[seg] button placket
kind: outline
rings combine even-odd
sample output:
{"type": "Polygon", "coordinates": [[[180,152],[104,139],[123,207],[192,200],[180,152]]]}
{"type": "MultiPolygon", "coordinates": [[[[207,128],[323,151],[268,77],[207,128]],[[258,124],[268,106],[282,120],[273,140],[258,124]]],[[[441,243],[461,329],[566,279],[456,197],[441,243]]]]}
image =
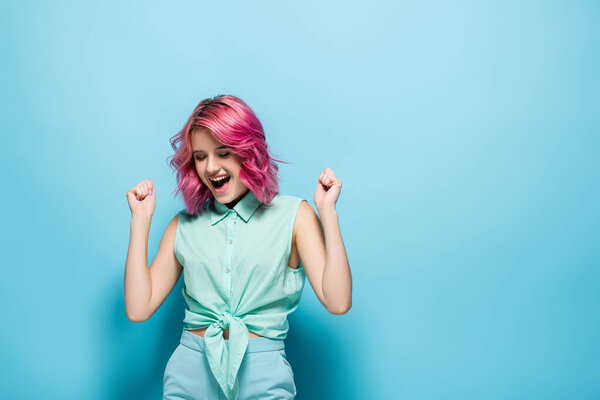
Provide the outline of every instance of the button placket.
{"type": "Polygon", "coordinates": [[[232,294],[231,263],[235,233],[236,217],[236,212],[230,209],[226,222],[226,246],[223,269],[223,285],[228,298],[227,299],[229,303],[232,294]]]}

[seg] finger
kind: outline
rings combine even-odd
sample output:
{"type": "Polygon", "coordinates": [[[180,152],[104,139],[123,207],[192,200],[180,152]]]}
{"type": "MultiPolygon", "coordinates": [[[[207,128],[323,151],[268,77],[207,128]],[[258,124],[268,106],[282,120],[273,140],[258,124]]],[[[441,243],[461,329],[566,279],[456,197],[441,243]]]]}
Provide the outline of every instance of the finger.
{"type": "Polygon", "coordinates": [[[324,180],[321,184],[321,187],[324,189],[322,190],[328,191],[330,189],[331,185],[326,179],[325,177],[324,180]]]}
{"type": "Polygon", "coordinates": [[[135,187],[131,189],[130,189],[127,194],[128,199],[130,199],[132,203],[133,202],[136,200],[141,200],[140,197],[141,196],[137,193],[138,191],[135,187]]]}
{"type": "Polygon", "coordinates": [[[146,195],[147,197],[148,191],[148,185],[146,181],[142,181],[141,184],[143,191],[144,198],[146,195]]]}
{"type": "Polygon", "coordinates": [[[130,190],[126,192],[126,196],[129,201],[133,202],[136,198],[137,197],[133,189],[130,189],[130,190]]]}
{"type": "Polygon", "coordinates": [[[320,180],[320,182],[321,186],[322,186],[327,189],[329,186],[327,178],[328,177],[324,175],[320,180]]]}
{"type": "Polygon", "coordinates": [[[152,195],[155,191],[152,179],[149,179],[148,181],[149,195],[152,195]]]}
{"type": "Polygon", "coordinates": [[[140,185],[142,184],[137,184],[135,187],[134,191],[138,200],[142,200],[143,198],[143,187],[140,185]]]}

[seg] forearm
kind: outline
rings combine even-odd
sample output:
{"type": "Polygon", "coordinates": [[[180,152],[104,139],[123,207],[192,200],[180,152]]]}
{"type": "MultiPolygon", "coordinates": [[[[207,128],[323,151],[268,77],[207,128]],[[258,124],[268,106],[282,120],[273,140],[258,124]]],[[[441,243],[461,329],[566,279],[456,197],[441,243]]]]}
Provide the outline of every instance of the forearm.
{"type": "Polygon", "coordinates": [[[151,295],[151,281],[148,266],[147,256],[148,238],[151,222],[151,217],[139,217],[133,216],[130,225],[130,238],[125,271],[125,301],[126,313],[129,319],[136,322],[140,322],[147,319],[147,310],[151,295]]]}
{"type": "Polygon", "coordinates": [[[327,309],[334,314],[342,314],[346,312],[351,308],[352,302],[352,279],[347,255],[343,242],[339,225],[338,214],[334,207],[329,209],[319,210],[319,214],[325,239],[326,255],[326,264],[323,272],[322,283],[323,294],[326,300],[327,309]]]}

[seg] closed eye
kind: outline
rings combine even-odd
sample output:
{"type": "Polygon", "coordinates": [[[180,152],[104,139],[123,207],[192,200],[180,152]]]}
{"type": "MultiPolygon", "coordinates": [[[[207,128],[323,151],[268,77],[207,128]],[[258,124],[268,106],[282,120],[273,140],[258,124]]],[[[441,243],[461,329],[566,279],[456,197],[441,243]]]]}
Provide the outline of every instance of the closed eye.
{"type": "MultiPolygon", "coordinates": [[[[218,154],[220,158],[225,158],[229,157],[231,153],[229,152],[225,152],[227,153],[222,153],[218,154]]],[[[205,159],[207,157],[203,155],[202,156],[198,155],[199,156],[195,156],[195,158],[197,161],[201,161],[205,159]]]]}

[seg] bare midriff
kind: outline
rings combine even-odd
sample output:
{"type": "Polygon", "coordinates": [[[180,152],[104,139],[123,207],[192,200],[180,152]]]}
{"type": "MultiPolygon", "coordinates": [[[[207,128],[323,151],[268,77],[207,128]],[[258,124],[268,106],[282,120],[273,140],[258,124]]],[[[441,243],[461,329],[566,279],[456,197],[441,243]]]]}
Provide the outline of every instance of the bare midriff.
{"type": "MultiPolygon", "coordinates": [[[[192,330],[188,331],[199,336],[204,337],[205,331],[209,328],[207,327],[203,328],[192,330]]],[[[223,331],[223,338],[227,340],[228,340],[228,336],[229,330],[228,328],[223,331]]],[[[253,332],[249,332],[249,337],[253,338],[260,337],[262,336],[256,334],[253,332]]]]}

